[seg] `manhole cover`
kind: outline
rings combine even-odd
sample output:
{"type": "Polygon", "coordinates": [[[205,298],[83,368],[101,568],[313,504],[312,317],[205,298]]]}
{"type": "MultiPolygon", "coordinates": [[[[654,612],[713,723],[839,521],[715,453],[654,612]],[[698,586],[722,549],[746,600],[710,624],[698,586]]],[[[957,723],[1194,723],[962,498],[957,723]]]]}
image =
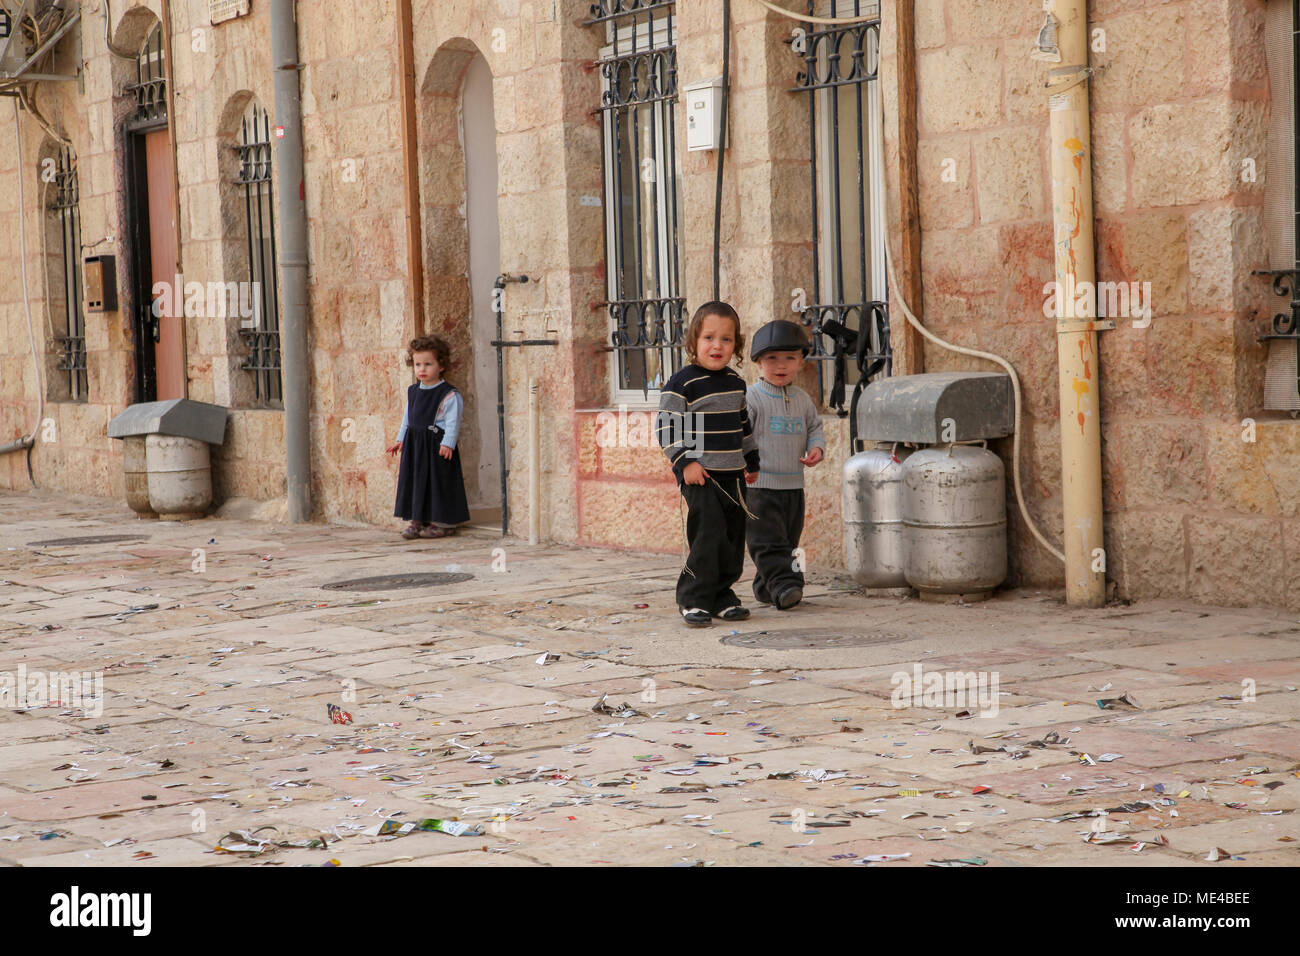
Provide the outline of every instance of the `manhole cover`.
{"type": "Polygon", "coordinates": [[[27,546],[35,548],[48,547],[81,546],[147,540],[144,536],[136,535],[97,535],[90,536],[63,538],[33,542],[29,542],[27,546]]]}
{"type": "Polygon", "coordinates": [[[830,630],[811,630],[807,631],[764,631],[729,635],[722,638],[721,643],[741,647],[774,649],[831,649],[902,642],[906,639],[898,633],[886,632],[851,634],[830,630]]]}
{"type": "Polygon", "coordinates": [[[426,572],[420,573],[386,575],[354,579],[331,583],[321,587],[327,590],[342,590],[366,592],[441,586],[459,583],[473,579],[474,575],[468,573],[426,572]]]}

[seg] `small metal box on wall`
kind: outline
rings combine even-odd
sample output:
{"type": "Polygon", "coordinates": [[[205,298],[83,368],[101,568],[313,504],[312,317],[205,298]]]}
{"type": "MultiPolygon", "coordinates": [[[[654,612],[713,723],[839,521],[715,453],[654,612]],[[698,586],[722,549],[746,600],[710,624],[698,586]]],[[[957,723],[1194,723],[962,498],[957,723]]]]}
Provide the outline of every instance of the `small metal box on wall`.
{"type": "Polygon", "coordinates": [[[102,255],[89,257],[84,260],[85,306],[87,312],[113,312],[118,310],[115,255],[102,255]]]}

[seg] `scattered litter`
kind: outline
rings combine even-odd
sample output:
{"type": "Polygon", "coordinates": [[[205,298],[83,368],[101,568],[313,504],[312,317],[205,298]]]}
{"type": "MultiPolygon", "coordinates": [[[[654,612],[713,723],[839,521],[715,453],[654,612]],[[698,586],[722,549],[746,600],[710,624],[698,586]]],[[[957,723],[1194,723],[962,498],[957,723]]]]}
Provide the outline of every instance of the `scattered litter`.
{"type": "Polygon", "coordinates": [[[535,662],[538,665],[543,665],[560,660],[560,655],[556,653],[546,652],[537,658],[535,662]]]}
{"type": "Polygon", "coordinates": [[[879,862],[888,862],[906,859],[910,858],[911,852],[898,854],[874,854],[861,857],[856,862],[860,864],[879,862]]]}
{"type": "Polygon", "coordinates": [[[353,724],[353,718],[349,712],[345,711],[339,706],[332,703],[327,703],[327,713],[332,724],[353,724]]]}
{"type": "Polygon", "coordinates": [[[971,858],[941,859],[930,860],[926,866],[951,867],[985,866],[988,862],[985,858],[973,857],[971,858]]]}
{"type": "Polygon", "coordinates": [[[1218,862],[1225,859],[1236,860],[1244,860],[1245,856],[1235,855],[1219,847],[1212,848],[1204,859],[1208,862],[1218,862]]]}
{"type": "Polygon", "coordinates": [[[1097,703],[1100,709],[1122,708],[1133,709],[1140,709],[1140,705],[1136,701],[1129,693],[1126,693],[1117,698],[1097,699],[1097,703]]]}
{"type": "Polygon", "coordinates": [[[634,709],[626,702],[617,707],[606,703],[607,694],[602,694],[600,698],[592,708],[593,712],[620,718],[635,716],[645,716],[641,712],[634,709]]]}
{"type": "Polygon", "coordinates": [[[214,848],[214,852],[223,853],[246,853],[252,855],[258,855],[272,848],[326,848],[327,841],[323,834],[315,838],[296,840],[289,840],[279,837],[279,828],[268,825],[251,831],[247,830],[232,831],[223,836],[214,848]],[[277,836],[259,836],[266,831],[277,836]]]}

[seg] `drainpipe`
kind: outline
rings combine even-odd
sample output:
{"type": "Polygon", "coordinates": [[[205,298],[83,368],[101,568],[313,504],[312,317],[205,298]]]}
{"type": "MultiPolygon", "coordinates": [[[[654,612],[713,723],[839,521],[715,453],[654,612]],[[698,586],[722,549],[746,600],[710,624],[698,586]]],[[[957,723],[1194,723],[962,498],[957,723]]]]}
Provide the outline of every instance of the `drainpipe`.
{"type": "Polygon", "coordinates": [[[419,201],[418,166],[418,148],[416,128],[415,69],[414,62],[412,4],[411,0],[397,0],[398,54],[400,77],[399,90],[401,109],[401,129],[408,270],[412,295],[412,326],[415,337],[424,334],[424,292],[422,254],[422,232],[419,201]]]}
{"type": "Polygon", "coordinates": [[[270,9],[277,143],[275,162],[279,179],[278,208],[281,242],[279,261],[281,269],[282,311],[281,339],[288,518],[295,524],[310,520],[309,363],[307,344],[308,305],[307,298],[307,223],[303,174],[303,154],[297,32],[294,0],[271,0],[270,9]]]}
{"type": "Polygon", "coordinates": [[[1087,0],[1050,0],[1049,18],[1043,34],[1049,36],[1053,25],[1058,36],[1059,64],[1049,71],[1050,145],[1056,286],[1058,303],[1063,306],[1057,326],[1060,409],[1061,454],[1067,603],[1072,606],[1101,607],[1105,601],[1105,578],[1104,563],[1100,431],[1099,363],[1095,309],[1079,308],[1075,290],[1095,287],[1095,273],[1088,72],[1087,0]]]}

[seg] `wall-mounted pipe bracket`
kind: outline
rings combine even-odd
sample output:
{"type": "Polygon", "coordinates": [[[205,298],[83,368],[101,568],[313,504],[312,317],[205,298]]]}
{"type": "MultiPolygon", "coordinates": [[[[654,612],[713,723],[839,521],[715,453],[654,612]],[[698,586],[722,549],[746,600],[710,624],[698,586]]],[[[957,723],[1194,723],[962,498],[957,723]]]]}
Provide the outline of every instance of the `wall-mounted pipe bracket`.
{"type": "Polygon", "coordinates": [[[1098,332],[1116,330],[1115,320],[1103,319],[1063,321],[1058,322],[1056,328],[1057,334],[1068,334],[1084,332],[1098,332]]]}

